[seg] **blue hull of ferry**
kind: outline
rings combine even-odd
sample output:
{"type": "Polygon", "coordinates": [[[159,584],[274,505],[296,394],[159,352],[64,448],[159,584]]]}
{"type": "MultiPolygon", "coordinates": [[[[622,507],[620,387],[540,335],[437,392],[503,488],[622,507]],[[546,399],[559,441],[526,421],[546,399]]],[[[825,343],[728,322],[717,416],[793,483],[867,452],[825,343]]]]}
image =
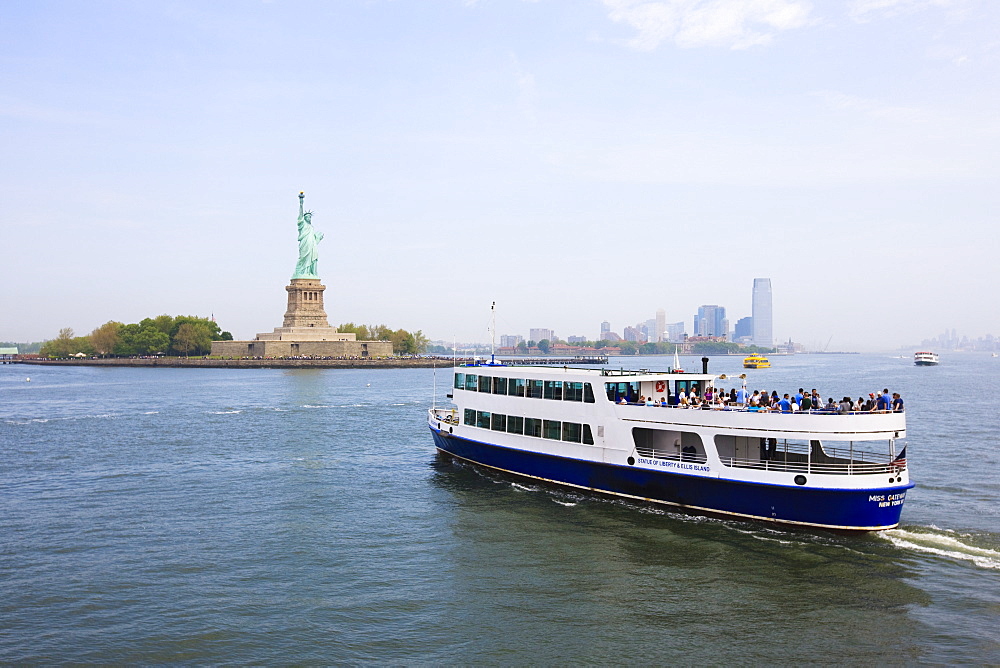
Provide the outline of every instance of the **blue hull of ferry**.
{"type": "Polygon", "coordinates": [[[439,450],[468,461],[509,472],[596,491],[665,503],[696,512],[716,513],[781,523],[844,530],[866,531],[891,528],[899,524],[905,488],[895,487],[862,489],[824,489],[745,482],[667,472],[567,458],[498,446],[457,437],[431,428],[435,443],[439,450]]]}

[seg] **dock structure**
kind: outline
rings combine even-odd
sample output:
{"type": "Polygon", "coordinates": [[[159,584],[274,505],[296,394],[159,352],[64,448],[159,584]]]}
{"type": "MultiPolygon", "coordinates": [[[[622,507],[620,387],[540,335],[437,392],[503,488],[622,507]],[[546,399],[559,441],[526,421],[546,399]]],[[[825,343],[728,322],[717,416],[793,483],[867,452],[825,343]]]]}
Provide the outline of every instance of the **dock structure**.
{"type": "Polygon", "coordinates": [[[18,351],[17,347],[0,347],[0,364],[7,364],[12,363],[17,357],[18,351]]]}

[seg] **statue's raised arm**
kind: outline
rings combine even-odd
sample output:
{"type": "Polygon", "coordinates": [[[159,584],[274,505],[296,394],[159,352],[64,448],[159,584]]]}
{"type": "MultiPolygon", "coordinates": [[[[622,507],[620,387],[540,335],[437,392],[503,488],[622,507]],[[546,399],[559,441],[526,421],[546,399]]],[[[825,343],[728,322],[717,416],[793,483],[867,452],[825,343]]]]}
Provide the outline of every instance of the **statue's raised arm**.
{"type": "Polygon", "coordinates": [[[307,278],[318,279],[317,267],[318,261],[318,244],[324,235],[315,231],[311,222],[312,212],[304,211],[304,192],[299,192],[300,208],[297,222],[298,232],[299,258],[292,278],[307,278]]]}

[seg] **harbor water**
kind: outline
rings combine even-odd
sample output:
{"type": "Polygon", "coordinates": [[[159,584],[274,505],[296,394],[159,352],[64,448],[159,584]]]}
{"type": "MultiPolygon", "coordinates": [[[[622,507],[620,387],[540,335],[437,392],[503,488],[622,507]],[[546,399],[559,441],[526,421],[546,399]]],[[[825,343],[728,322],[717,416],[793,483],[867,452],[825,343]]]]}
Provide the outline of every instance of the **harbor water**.
{"type": "MultiPolygon", "coordinates": [[[[912,359],[881,355],[802,355],[771,358],[773,368],[747,372],[749,390],[818,389],[824,397],[857,396],[885,388],[901,393],[906,403],[908,460],[913,482],[898,530],[858,536],[784,530],[752,522],[688,516],[666,509],[546,486],[452,461],[436,454],[425,420],[428,407],[447,403],[452,369],[350,370],[242,370],[0,366],[0,659],[2,663],[266,664],[313,663],[578,664],[755,663],[906,664],[1000,663],[1000,361],[985,354],[943,354],[940,367],[915,367],[912,359]]],[[[673,358],[611,359],[614,367],[667,369],[673,358]]],[[[740,374],[740,357],[716,357],[709,364],[714,373],[740,374]]],[[[701,370],[693,356],[682,364],[701,370]]]]}

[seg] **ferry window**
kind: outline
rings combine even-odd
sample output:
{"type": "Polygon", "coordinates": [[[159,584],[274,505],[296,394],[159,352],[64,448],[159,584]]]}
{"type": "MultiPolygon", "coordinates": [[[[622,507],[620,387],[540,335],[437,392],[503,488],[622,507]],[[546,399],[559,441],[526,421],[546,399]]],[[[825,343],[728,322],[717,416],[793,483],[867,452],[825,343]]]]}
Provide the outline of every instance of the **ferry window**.
{"type": "Polygon", "coordinates": [[[510,378],[508,385],[508,394],[512,396],[525,397],[525,379],[518,379],[510,378]]]}
{"type": "Polygon", "coordinates": [[[495,378],[493,382],[493,394],[506,395],[507,391],[508,384],[506,378],[495,378]]]}
{"type": "Polygon", "coordinates": [[[467,425],[474,426],[476,423],[476,414],[475,410],[471,409],[464,409],[464,424],[467,425]]]}
{"type": "Polygon", "coordinates": [[[562,440],[565,441],[579,443],[581,442],[581,425],[577,423],[563,422],[562,425],[562,440]]]}
{"type": "Polygon", "coordinates": [[[465,373],[456,373],[455,376],[454,389],[464,389],[465,385],[465,373]]]}
{"type": "Polygon", "coordinates": [[[507,433],[521,434],[524,433],[524,418],[517,416],[508,416],[507,423],[507,433]]]}
{"type": "Polygon", "coordinates": [[[492,377],[488,376],[479,376],[479,392],[490,393],[492,389],[492,377]]]}
{"type": "Polygon", "coordinates": [[[543,394],[543,382],[540,380],[527,380],[528,397],[533,398],[542,398],[543,394]]]}
{"type": "Polygon", "coordinates": [[[491,430],[502,431],[506,431],[507,416],[500,414],[492,413],[491,430]]]}
{"type": "Polygon", "coordinates": [[[491,413],[482,411],[477,411],[477,426],[481,428],[489,429],[491,424],[491,413]]]}
{"type": "Polygon", "coordinates": [[[564,382],[564,400],[569,401],[574,401],[578,402],[583,401],[583,382],[564,382]]]}
{"type": "Polygon", "coordinates": [[[616,401],[617,387],[617,383],[605,383],[608,400],[613,402],[616,401]]]}
{"type": "Polygon", "coordinates": [[[562,389],[563,384],[562,381],[544,381],[544,398],[547,399],[562,400],[562,389]]]}
{"type": "Polygon", "coordinates": [[[591,429],[589,424],[582,424],[583,434],[583,444],[594,445],[594,441],[591,429]]]}
{"type": "Polygon", "coordinates": [[[634,381],[630,382],[606,383],[607,394],[610,401],[617,402],[623,397],[630,402],[636,402],[640,396],[638,383],[634,381]]]}
{"type": "Polygon", "coordinates": [[[556,440],[561,440],[561,421],[543,420],[543,428],[544,438],[556,440]]]}
{"type": "Polygon", "coordinates": [[[524,418],[524,435],[537,437],[541,437],[542,429],[542,420],[535,418],[524,418]]]}
{"type": "Polygon", "coordinates": [[[595,399],[591,383],[584,383],[584,403],[595,403],[595,399]]]}
{"type": "Polygon", "coordinates": [[[478,376],[474,374],[466,374],[466,380],[465,389],[475,391],[477,388],[477,382],[478,376]]]}

